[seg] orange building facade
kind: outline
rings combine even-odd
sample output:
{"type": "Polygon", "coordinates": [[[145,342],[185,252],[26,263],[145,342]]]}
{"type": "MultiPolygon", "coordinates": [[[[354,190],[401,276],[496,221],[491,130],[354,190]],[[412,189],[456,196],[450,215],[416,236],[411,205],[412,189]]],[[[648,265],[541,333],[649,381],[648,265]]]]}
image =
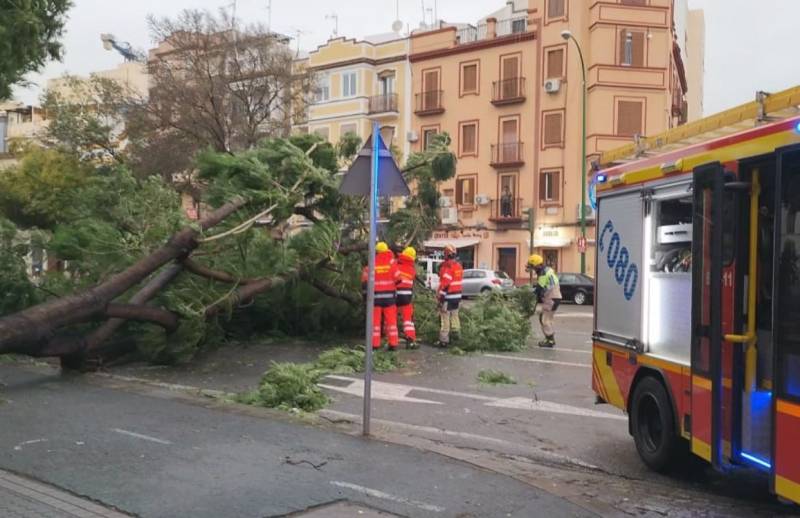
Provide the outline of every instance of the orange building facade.
{"type": "MultiPolygon", "coordinates": [[[[412,151],[421,151],[434,133],[448,132],[458,158],[457,177],[441,187],[442,225],[426,245],[434,250],[446,242],[455,242],[466,267],[500,269],[521,282],[527,277],[523,268],[531,250],[541,254],[560,271],[579,272],[580,256],[578,246],[581,187],[582,73],[576,42],[564,40],[563,31],[569,31],[582,49],[587,71],[587,160],[590,164],[602,152],[632,141],[638,136],[654,135],[688,120],[688,92],[702,84],[687,85],[687,61],[702,59],[703,51],[688,53],[680,42],[703,40],[702,36],[687,36],[689,30],[703,30],[701,25],[685,23],[689,14],[685,0],[533,0],[526,2],[518,0],[474,25],[440,25],[438,29],[412,32],[409,51],[414,99],[410,136],[412,151]]],[[[588,209],[587,273],[592,274],[594,249],[594,214],[588,209]]]]}

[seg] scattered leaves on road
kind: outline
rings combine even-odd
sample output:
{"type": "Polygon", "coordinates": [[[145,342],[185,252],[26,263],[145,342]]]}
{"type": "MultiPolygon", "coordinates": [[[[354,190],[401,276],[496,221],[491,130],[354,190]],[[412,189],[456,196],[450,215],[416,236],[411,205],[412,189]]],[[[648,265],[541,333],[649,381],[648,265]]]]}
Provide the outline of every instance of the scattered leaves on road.
{"type": "Polygon", "coordinates": [[[477,377],[478,381],[482,384],[496,385],[501,384],[515,384],[518,382],[512,377],[502,371],[491,369],[480,370],[477,377]]]}

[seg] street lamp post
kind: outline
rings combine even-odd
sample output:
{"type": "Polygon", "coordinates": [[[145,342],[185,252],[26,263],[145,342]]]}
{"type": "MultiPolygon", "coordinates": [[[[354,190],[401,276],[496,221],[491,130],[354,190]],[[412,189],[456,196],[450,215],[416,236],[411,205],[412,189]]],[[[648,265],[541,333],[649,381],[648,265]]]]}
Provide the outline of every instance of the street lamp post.
{"type": "Polygon", "coordinates": [[[582,275],[586,273],[586,250],[585,246],[587,242],[586,231],[586,199],[587,187],[586,182],[587,175],[586,152],[587,114],[587,93],[586,70],[585,63],[581,47],[572,33],[568,29],[561,32],[562,38],[567,41],[572,40],[577,49],[580,60],[582,76],[582,115],[581,164],[581,194],[580,221],[581,235],[583,246],[580,250],[580,267],[582,275]]]}

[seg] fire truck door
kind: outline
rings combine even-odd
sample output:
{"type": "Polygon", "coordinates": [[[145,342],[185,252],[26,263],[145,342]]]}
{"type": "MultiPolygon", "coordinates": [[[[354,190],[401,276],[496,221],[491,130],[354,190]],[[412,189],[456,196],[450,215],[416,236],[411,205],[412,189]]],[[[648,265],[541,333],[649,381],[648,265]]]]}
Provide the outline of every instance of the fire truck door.
{"type": "Polygon", "coordinates": [[[693,202],[692,293],[692,325],[691,446],[692,452],[719,467],[722,460],[722,316],[722,280],[724,169],[720,163],[711,163],[694,169],[693,202]]]}
{"type": "Polygon", "coordinates": [[[775,216],[775,246],[773,296],[773,326],[775,351],[774,360],[774,428],[773,457],[774,491],[781,496],[800,504],[800,146],[793,146],[776,151],[777,165],[775,216]]]}

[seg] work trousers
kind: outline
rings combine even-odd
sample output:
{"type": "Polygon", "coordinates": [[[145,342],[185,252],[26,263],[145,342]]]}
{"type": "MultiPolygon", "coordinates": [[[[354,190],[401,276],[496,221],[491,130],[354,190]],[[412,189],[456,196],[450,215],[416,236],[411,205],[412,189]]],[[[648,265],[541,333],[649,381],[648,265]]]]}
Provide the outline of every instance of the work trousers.
{"type": "Polygon", "coordinates": [[[460,333],[461,328],[459,314],[459,309],[450,310],[447,303],[444,303],[440,308],[440,326],[439,341],[444,344],[450,344],[450,332],[460,333]]]}
{"type": "Polygon", "coordinates": [[[414,308],[413,304],[408,304],[404,305],[398,306],[398,311],[403,324],[403,333],[408,340],[412,341],[416,341],[416,331],[413,318],[414,308]]]}
{"type": "Polygon", "coordinates": [[[539,319],[542,331],[546,338],[549,338],[555,335],[554,320],[554,315],[560,304],[560,300],[556,299],[543,302],[539,319]]]}
{"type": "Polygon", "coordinates": [[[389,346],[393,348],[398,346],[399,342],[399,336],[397,324],[397,305],[385,306],[378,306],[374,306],[373,321],[373,328],[372,345],[375,350],[381,347],[381,336],[382,326],[388,338],[389,346]]]}

